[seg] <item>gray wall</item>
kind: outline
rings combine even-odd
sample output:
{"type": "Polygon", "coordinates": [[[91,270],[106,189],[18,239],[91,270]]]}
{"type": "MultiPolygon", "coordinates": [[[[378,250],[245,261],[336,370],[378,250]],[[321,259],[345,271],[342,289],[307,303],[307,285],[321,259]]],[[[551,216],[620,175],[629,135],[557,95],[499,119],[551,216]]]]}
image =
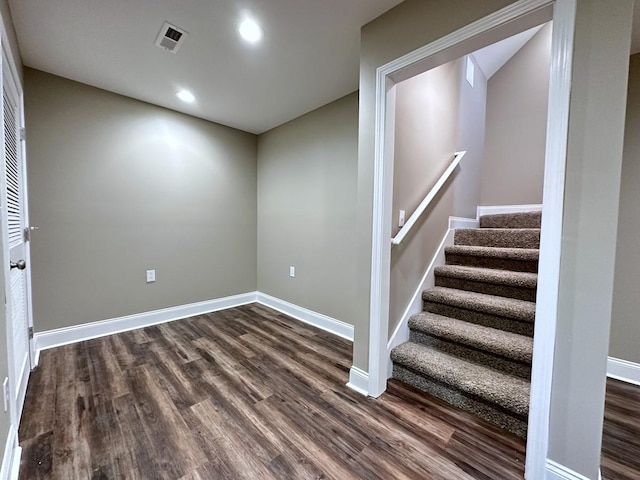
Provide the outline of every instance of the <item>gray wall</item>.
{"type": "Polygon", "coordinates": [[[576,26],[567,158],[559,285],[559,296],[550,419],[549,458],[591,479],[598,478],[601,445],[607,359],[609,340],[621,171],[633,0],[603,2],[599,0],[582,0],[577,3],[576,26]]]}
{"type": "Polygon", "coordinates": [[[475,76],[473,88],[466,80],[466,63],[463,63],[459,79],[460,85],[460,97],[457,127],[458,131],[456,150],[467,152],[463,158],[454,187],[454,215],[465,218],[475,218],[477,207],[480,203],[482,176],[484,166],[487,98],[487,79],[473,59],[475,67],[475,76]]]}
{"type": "Polygon", "coordinates": [[[256,136],[177,113],[31,69],[25,69],[26,124],[29,132],[28,169],[31,222],[41,228],[33,235],[32,248],[34,325],[36,332],[254,291],[256,287],[256,136]],[[156,269],[157,283],[145,284],[146,269],[156,269]]]}
{"type": "Polygon", "coordinates": [[[456,150],[469,150],[469,155],[463,158],[461,165],[410,232],[401,245],[393,248],[391,254],[390,291],[390,317],[388,335],[392,335],[399,322],[448,228],[449,215],[475,217],[475,209],[479,202],[479,191],[481,164],[483,156],[483,133],[485,114],[486,80],[478,68],[474,89],[464,79],[464,59],[458,59],[397,84],[396,93],[394,155],[393,218],[392,235],[397,234],[399,210],[404,209],[408,218],[449,165],[456,150]]]}
{"type": "Polygon", "coordinates": [[[355,238],[357,159],[358,95],[354,93],[259,136],[258,147],[258,290],[262,292],[352,324],[358,306],[354,303],[356,274],[355,268],[356,248],[355,238]],[[296,278],[289,278],[289,266],[295,266],[296,278]]]}
{"type": "Polygon", "coordinates": [[[362,28],[361,34],[359,134],[358,139],[358,191],[357,236],[358,252],[357,275],[358,280],[356,302],[358,308],[355,322],[354,365],[368,372],[370,291],[371,287],[371,242],[373,203],[373,185],[375,138],[375,97],[376,69],[388,62],[456,30],[509,4],[512,0],[488,0],[481,2],[470,0],[436,0],[427,2],[423,0],[407,0],[362,28]]]}
{"type": "Polygon", "coordinates": [[[630,57],[630,64],[622,172],[620,192],[620,203],[612,316],[610,347],[609,354],[613,357],[640,364],[640,298],[637,293],[640,282],[640,251],[637,246],[640,235],[640,191],[637,184],[640,177],[640,54],[630,57]]]}
{"type": "MultiPolygon", "coordinates": [[[[9,47],[17,64],[20,77],[22,74],[22,64],[17,44],[15,32],[11,18],[7,0],[0,0],[0,14],[2,22],[2,27],[6,33],[9,40],[9,47]]],[[[1,323],[0,334],[0,384],[9,374],[8,368],[7,343],[7,321],[5,308],[0,310],[1,323]]],[[[3,453],[10,427],[10,418],[8,413],[0,409],[0,448],[3,453]]],[[[0,274],[0,292],[4,292],[4,276],[0,274]]],[[[4,270],[3,259],[0,257],[0,268],[4,270]]],[[[0,239],[0,251],[3,247],[1,237],[0,239]]],[[[0,459],[0,466],[2,463],[2,459],[0,459]]]]}
{"type": "Polygon", "coordinates": [[[481,205],[541,204],[542,200],[550,62],[551,36],[552,28],[549,24],[544,27],[496,73],[488,81],[487,98],[485,159],[482,177],[481,205]]]}

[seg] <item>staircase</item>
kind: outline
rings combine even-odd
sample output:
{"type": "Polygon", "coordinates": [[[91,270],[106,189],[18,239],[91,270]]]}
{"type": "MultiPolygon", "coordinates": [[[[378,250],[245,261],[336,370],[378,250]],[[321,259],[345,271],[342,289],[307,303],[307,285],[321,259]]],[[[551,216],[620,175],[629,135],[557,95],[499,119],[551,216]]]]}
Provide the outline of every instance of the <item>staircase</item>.
{"type": "Polygon", "coordinates": [[[409,319],[410,334],[409,341],[394,348],[391,353],[393,364],[393,377],[465,410],[469,411],[522,437],[526,437],[532,355],[541,213],[537,212],[481,216],[480,228],[455,230],[454,245],[445,249],[446,265],[435,268],[435,286],[423,292],[423,310],[409,319]]]}

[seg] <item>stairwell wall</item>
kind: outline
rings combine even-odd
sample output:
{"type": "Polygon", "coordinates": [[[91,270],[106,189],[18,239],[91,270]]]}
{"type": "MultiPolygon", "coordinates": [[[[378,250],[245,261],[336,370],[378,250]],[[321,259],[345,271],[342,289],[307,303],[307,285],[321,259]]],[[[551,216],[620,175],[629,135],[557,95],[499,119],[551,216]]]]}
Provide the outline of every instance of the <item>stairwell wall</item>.
{"type": "Polygon", "coordinates": [[[640,310],[640,298],[638,294],[638,285],[640,285],[640,251],[638,247],[638,238],[640,238],[640,190],[638,186],[640,173],[640,54],[631,55],[630,62],[622,172],[620,191],[620,200],[612,315],[610,346],[609,356],[640,364],[640,318],[637,314],[640,310]]]}
{"type": "Polygon", "coordinates": [[[445,185],[402,244],[393,248],[391,254],[390,289],[390,315],[388,338],[392,335],[434,255],[447,231],[449,216],[474,217],[479,200],[480,175],[483,157],[486,79],[478,68],[473,88],[465,79],[465,58],[463,57],[396,84],[396,98],[393,203],[393,235],[397,234],[399,210],[404,209],[408,218],[451,162],[454,152],[460,150],[468,151],[457,170],[445,185]]]}
{"type": "Polygon", "coordinates": [[[422,0],[406,0],[362,28],[361,33],[359,130],[358,137],[358,185],[357,242],[358,246],[357,275],[358,280],[356,302],[358,307],[355,319],[354,366],[368,371],[371,279],[373,193],[375,138],[375,109],[376,69],[392,60],[434,41],[513,2],[512,0],[488,0],[481,2],[470,0],[437,0],[426,2],[422,0]]]}
{"type": "Polygon", "coordinates": [[[500,69],[488,80],[487,97],[485,158],[482,175],[481,205],[508,205],[541,204],[542,200],[548,101],[552,26],[548,23],[538,32],[500,69]]]}

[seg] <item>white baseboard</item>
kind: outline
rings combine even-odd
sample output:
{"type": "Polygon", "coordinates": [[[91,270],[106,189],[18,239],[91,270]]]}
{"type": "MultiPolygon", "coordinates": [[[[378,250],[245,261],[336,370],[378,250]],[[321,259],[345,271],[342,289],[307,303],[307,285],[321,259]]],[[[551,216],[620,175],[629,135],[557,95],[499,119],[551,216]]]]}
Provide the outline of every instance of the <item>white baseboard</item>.
{"type": "Polygon", "coordinates": [[[487,206],[477,206],[477,219],[484,215],[502,214],[513,213],[518,213],[533,212],[542,211],[542,204],[532,204],[528,205],[509,205],[487,206]]]}
{"type": "Polygon", "coordinates": [[[478,219],[472,219],[457,217],[449,217],[448,227],[450,230],[459,229],[463,229],[478,228],[479,224],[478,219]]]}
{"type": "Polygon", "coordinates": [[[363,395],[367,396],[368,394],[369,377],[368,373],[354,366],[352,366],[350,370],[349,377],[349,381],[346,386],[363,395]]]}
{"type": "Polygon", "coordinates": [[[317,327],[353,342],[354,326],[341,321],[259,292],[251,292],[243,294],[147,312],[69,327],[35,333],[34,338],[36,354],[35,365],[38,364],[41,351],[65,345],[168,322],[257,302],[279,311],[299,320],[317,327]]]}
{"type": "Polygon", "coordinates": [[[636,385],[640,386],[640,364],[616,358],[609,356],[607,364],[607,376],[611,378],[619,380],[636,385]]]}
{"type": "Polygon", "coordinates": [[[17,431],[15,427],[11,425],[4,449],[4,453],[0,470],[0,480],[17,480],[19,471],[21,454],[22,450],[17,441],[17,431]]]}
{"type": "Polygon", "coordinates": [[[354,337],[354,326],[328,316],[313,311],[263,293],[257,292],[257,302],[311,325],[348,340],[353,341],[354,337]]]}
{"type": "Polygon", "coordinates": [[[19,380],[18,387],[16,390],[16,397],[15,402],[17,413],[18,421],[21,417],[22,413],[26,396],[26,392],[31,371],[30,365],[28,356],[26,357],[21,370],[19,380]]]}
{"type": "MultiPolygon", "coordinates": [[[[435,286],[435,279],[434,270],[436,266],[445,265],[445,247],[453,245],[454,237],[454,229],[449,229],[443,238],[424,274],[422,280],[418,285],[407,307],[387,344],[387,378],[392,377],[392,362],[390,358],[390,353],[393,348],[405,342],[409,339],[409,334],[408,321],[411,316],[422,311],[423,307],[422,298],[422,292],[426,289],[435,286]]],[[[465,227],[455,227],[458,228],[474,228],[469,226],[465,227]]],[[[453,221],[450,218],[450,227],[453,221]]],[[[470,222],[475,222],[475,220],[467,220],[470,222]]],[[[466,220],[468,219],[455,219],[458,220],[466,220]]]]}
{"type": "Polygon", "coordinates": [[[598,479],[590,479],[572,470],[567,467],[547,458],[546,465],[546,471],[545,480],[597,480],[601,479],[601,471],[598,475],[598,479]]]}
{"type": "Polygon", "coordinates": [[[69,327],[35,333],[34,338],[36,354],[35,364],[38,364],[40,352],[47,349],[114,334],[194,316],[256,302],[257,291],[243,294],[152,311],[69,327]]]}

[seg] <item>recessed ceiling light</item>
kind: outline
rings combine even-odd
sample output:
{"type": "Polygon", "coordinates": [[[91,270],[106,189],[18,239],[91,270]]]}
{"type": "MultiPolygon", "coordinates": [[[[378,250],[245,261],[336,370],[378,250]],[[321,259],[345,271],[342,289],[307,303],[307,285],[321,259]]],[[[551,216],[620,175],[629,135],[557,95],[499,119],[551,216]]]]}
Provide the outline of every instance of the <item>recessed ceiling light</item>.
{"type": "Polygon", "coordinates": [[[257,43],[262,39],[263,35],[263,31],[259,25],[254,21],[250,19],[244,19],[240,24],[238,29],[240,34],[245,41],[252,43],[257,43]]]}
{"type": "Polygon", "coordinates": [[[192,103],[195,101],[195,97],[190,91],[186,90],[181,90],[176,93],[177,97],[181,100],[187,103],[192,103]]]}

